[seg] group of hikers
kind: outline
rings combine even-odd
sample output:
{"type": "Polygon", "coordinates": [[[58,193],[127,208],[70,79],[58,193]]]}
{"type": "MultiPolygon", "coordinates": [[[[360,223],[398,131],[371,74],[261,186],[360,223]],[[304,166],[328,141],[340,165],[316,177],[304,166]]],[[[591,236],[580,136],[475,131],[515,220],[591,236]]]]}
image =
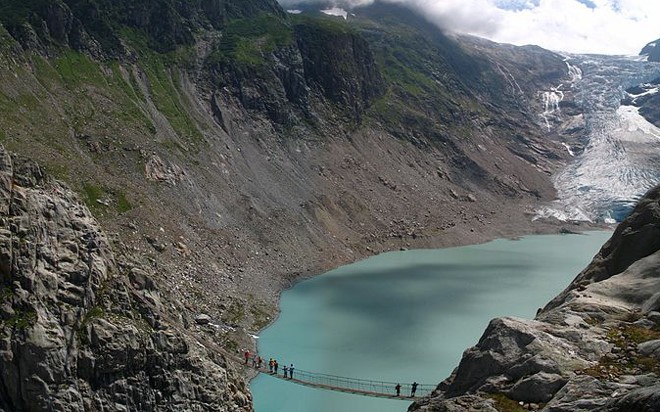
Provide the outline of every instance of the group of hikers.
{"type": "MultiPolygon", "coordinates": [[[[418,386],[418,384],[417,382],[413,382],[411,386],[411,392],[410,396],[411,398],[415,396],[416,390],[418,386]]],[[[398,382],[397,385],[395,387],[396,395],[397,397],[400,396],[401,386],[398,382]]]]}
{"type": "MultiPolygon", "coordinates": [[[[251,366],[257,369],[261,369],[264,361],[262,357],[257,354],[251,355],[249,350],[245,350],[243,355],[246,366],[251,361],[251,366]]],[[[270,374],[278,375],[279,365],[278,361],[270,357],[268,364],[270,374]]],[[[295,367],[292,362],[289,366],[285,365],[283,366],[284,378],[293,379],[295,367]]]]}

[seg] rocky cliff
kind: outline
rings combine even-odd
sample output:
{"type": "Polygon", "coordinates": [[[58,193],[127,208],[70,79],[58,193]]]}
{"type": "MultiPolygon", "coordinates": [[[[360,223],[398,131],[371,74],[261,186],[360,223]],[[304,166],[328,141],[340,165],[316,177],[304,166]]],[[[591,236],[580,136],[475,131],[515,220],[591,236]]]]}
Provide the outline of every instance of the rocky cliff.
{"type": "Polygon", "coordinates": [[[181,319],[175,316],[176,300],[166,301],[154,283],[152,269],[132,261],[120,252],[121,247],[106,235],[89,211],[69,188],[47,176],[37,164],[10,154],[0,147],[0,218],[3,222],[0,237],[0,411],[27,411],[137,410],[146,411],[251,411],[250,396],[243,381],[227,366],[227,362],[213,342],[200,341],[184,331],[181,319]]]}
{"type": "Polygon", "coordinates": [[[646,194],[629,217],[618,226],[611,239],[606,243],[587,268],[579,274],[569,287],[540,311],[534,320],[507,318],[493,320],[475,347],[466,350],[459,365],[449,378],[440,384],[432,396],[411,406],[409,411],[506,410],[584,411],[652,411],[660,408],[660,186],[646,194]]]}

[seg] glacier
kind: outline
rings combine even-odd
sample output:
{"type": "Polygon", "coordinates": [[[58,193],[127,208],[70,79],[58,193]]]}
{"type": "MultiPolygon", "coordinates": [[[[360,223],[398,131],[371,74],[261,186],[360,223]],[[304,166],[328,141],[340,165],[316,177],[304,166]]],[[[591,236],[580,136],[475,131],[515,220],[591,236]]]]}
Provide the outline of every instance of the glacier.
{"type": "MultiPolygon", "coordinates": [[[[585,128],[580,140],[584,150],[576,151],[568,141],[562,143],[573,157],[571,162],[552,177],[557,191],[557,199],[550,204],[538,209],[535,218],[556,218],[562,220],[572,220],[611,223],[619,222],[627,216],[638,199],[649,189],[660,182],[660,130],[641,116],[635,106],[622,106],[622,99],[640,97],[626,93],[626,89],[660,77],[660,64],[645,61],[639,57],[587,55],[567,55],[568,82],[548,91],[540,92],[544,111],[540,115],[546,128],[551,129],[555,123],[550,122],[551,115],[561,122],[560,104],[570,91],[570,98],[583,112],[585,128]]],[[[657,89],[651,89],[647,93],[656,93],[657,89]]]]}

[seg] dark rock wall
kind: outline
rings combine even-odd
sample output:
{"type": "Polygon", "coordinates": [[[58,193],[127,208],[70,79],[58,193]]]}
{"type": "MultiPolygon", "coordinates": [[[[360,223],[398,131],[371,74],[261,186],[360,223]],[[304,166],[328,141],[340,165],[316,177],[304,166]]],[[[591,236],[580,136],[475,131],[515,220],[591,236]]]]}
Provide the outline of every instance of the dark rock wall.
{"type": "Polygon", "coordinates": [[[302,57],[306,82],[334,103],[344,106],[354,118],[359,119],[360,115],[373,101],[385,92],[385,84],[374,60],[373,54],[367,41],[356,32],[326,28],[322,26],[302,23],[294,26],[296,40],[302,57]]]}

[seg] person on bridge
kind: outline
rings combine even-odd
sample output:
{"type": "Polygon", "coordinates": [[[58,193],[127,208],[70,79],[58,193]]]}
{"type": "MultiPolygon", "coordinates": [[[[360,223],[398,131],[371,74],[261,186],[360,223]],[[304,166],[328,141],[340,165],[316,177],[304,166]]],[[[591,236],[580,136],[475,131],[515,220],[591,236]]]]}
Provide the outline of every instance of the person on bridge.
{"type": "Polygon", "coordinates": [[[279,367],[277,360],[274,360],[273,366],[274,370],[274,374],[277,375],[278,373],[278,365],[279,367]]]}
{"type": "Polygon", "coordinates": [[[284,375],[285,380],[288,376],[288,372],[289,370],[286,364],[283,367],[284,375]]]}
{"type": "Polygon", "coordinates": [[[269,373],[273,374],[274,364],[274,359],[271,357],[269,361],[269,373]]]}
{"type": "Polygon", "coordinates": [[[294,364],[290,364],[289,369],[289,379],[293,379],[294,364]]]}
{"type": "Polygon", "coordinates": [[[250,354],[249,350],[245,350],[244,355],[245,363],[247,366],[248,362],[249,357],[250,359],[250,354]]]}
{"type": "Polygon", "coordinates": [[[415,395],[418,384],[417,382],[413,382],[413,383],[411,387],[411,393],[410,397],[414,397],[415,395]]]}
{"type": "Polygon", "coordinates": [[[401,386],[398,382],[397,385],[395,387],[396,392],[396,396],[399,397],[400,395],[401,386]]]}
{"type": "Polygon", "coordinates": [[[263,362],[263,358],[260,356],[258,356],[257,361],[257,368],[260,369],[261,369],[263,362]]]}

